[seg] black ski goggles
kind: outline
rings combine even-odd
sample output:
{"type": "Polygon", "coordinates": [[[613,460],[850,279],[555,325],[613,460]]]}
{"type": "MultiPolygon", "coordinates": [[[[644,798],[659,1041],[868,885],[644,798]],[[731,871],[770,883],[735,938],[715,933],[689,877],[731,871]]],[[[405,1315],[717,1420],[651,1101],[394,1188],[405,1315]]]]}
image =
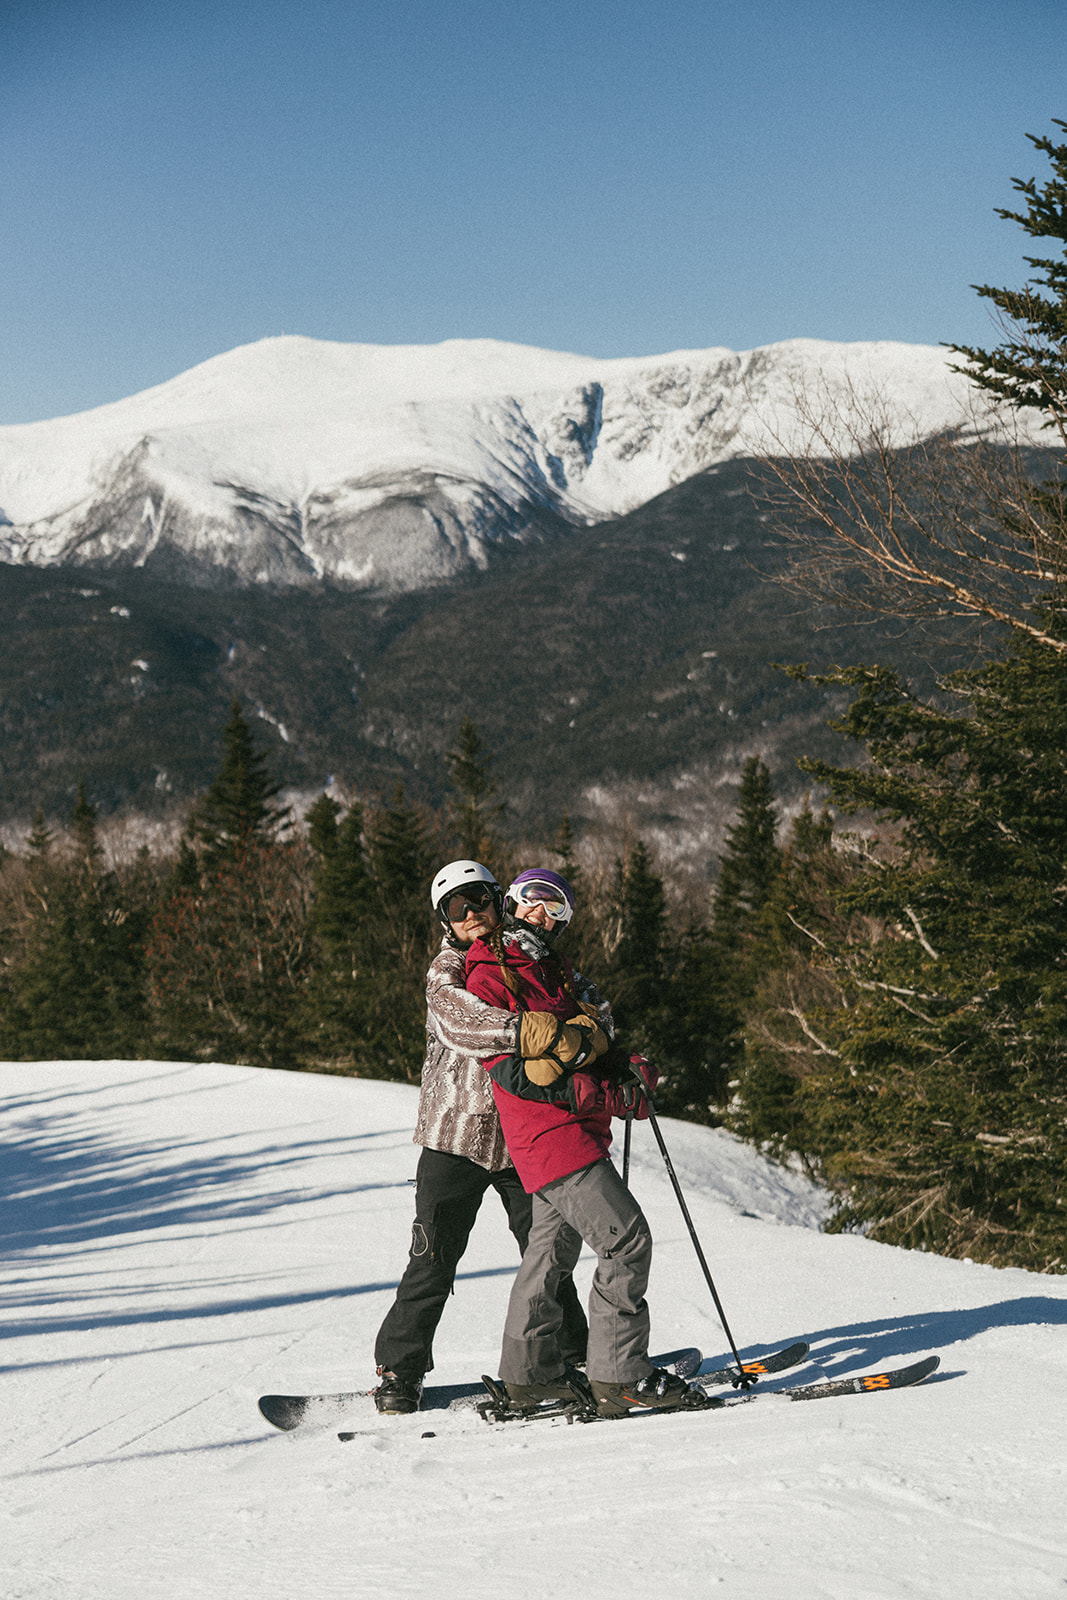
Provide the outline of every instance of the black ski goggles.
{"type": "Polygon", "coordinates": [[[444,912],[450,922],[457,923],[463,922],[469,912],[482,912],[494,903],[493,891],[486,885],[480,884],[451,893],[443,903],[444,912]]]}

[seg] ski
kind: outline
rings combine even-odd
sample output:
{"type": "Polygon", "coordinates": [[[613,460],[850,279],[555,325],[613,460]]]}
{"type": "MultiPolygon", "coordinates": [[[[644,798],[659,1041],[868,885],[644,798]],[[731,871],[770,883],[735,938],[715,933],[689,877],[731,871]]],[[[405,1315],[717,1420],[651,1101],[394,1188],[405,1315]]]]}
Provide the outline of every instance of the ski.
{"type": "MultiPolygon", "coordinates": [[[[941,1365],[939,1356],[930,1356],[908,1366],[841,1380],[829,1380],[814,1384],[786,1389],[783,1394],[791,1401],[814,1400],[853,1393],[858,1394],[873,1393],[912,1386],[921,1383],[941,1365]]],[[[755,1396],[740,1396],[722,1400],[724,1406],[740,1400],[758,1398],[755,1396]]]]}
{"type": "MultiPolygon", "coordinates": [[[[267,1394],[258,1399],[258,1408],[265,1420],[280,1431],[292,1431],[302,1427],[326,1427],[335,1424],[354,1408],[362,1406],[373,1394],[373,1389],[305,1395],[267,1394]]],[[[469,1407],[485,1397],[484,1383],[472,1383],[426,1386],[423,1390],[418,1414],[469,1407]]],[[[683,1347],[650,1358],[654,1365],[667,1368],[688,1379],[693,1379],[703,1360],[701,1351],[694,1347],[683,1347]]]]}
{"type": "MultiPolygon", "coordinates": [[[[304,1395],[264,1395],[258,1399],[258,1409],[266,1421],[281,1431],[292,1431],[302,1427],[320,1428],[334,1424],[355,1408],[365,1405],[373,1395],[373,1388],[355,1391],[304,1395]]],[[[484,1394],[483,1385],[471,1383],[423,1387],[419,1411],[438,1411],[473,1403],[484,1394]]]]}
{"type": "MultiPolygon", "coordinates": [[[[808,1354],[809,1348],[807,1342],[799,1341],[765,1357],[741,1363],[744,1374],[756,1378],[766,1375],[773,1375],[800,1364],[808,1354]]],[[[729,1384],[739,1385],[738,1369],[731,1365],[704,1372],[693,1374],[693,1381],[705,1388],[729,1384]]]]}
{"type": "Polygon", "coordinates": [[[669,1370],[681,1377],[694,1380],[703,1360],[702,1352],[695,1347],[681,1347],[681,1348],[648,1357],[654,1366],[669,1370]]]}
{"type": "MultiPolygon", "coordinates": [[[[706,1396],[702,1403],[666,1411],[635,1408],[628,1417],[690,1415],[763,1400],[808,1401],[854,1394],[867,1394],[913,1386],[922,1382],[940,1365],[940,1357],[931,1356],[908,1366],[855,1377],[784,1388],[759,1394],[748,1393],[725,1397],[706,1396]]],[[[479,1413],[487,1423],[514,1422],[533,1422],[556,1418],[582,1423],[623,1420],[627,1416],[604,1419],[580,1402],[547,1407],[535,1412],[508,1412],[506,1394],[495,1380],[485,1379],[489,1397],[476,1406],[479,1413]]]]}

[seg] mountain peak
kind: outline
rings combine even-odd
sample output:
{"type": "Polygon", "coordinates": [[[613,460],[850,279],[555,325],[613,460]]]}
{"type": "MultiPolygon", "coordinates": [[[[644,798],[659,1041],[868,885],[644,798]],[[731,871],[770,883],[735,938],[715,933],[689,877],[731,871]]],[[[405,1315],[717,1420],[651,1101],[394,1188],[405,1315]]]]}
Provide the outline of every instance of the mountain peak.
{"type": "Polygon", "coordinates": [[[144,566],[203,582],[337,582],[387,593],[426,588],[489,561],[496,547],[628,511],[711,464],[796,436],[798,392],[845,395],[872,389],[889,402],[912,437],[957,423],[966,412],[968,388],[937,348],[884,342],[849,345],[798,339],[739,353],[719,348],[607,360],[484,339],[455,339],[432,345],[369,345],[281,335],[229,350],[132,397],[55,421],[0,428],[0,502],[6,514],[0,560],[38,565],[99,563],[144,566]]]}

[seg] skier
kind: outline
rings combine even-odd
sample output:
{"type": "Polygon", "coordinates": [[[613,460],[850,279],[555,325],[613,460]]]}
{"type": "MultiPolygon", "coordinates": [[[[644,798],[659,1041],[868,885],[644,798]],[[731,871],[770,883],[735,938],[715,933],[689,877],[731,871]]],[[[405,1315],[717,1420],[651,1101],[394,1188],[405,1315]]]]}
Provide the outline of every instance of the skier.
{"type": "Polygon", "coordinates": [[[649,1313],[645,1298],[653,1241],[644,1215],[608,1157],[611,1115],[627,1111],[622,1085],[638,1071],[650,1091],[658,1080],[649,1063],[612,1047],[610,1013],[597,1008],[581,990],[569,962],[551,947],[575,911],[573,889],[560,874],[541,868],[521,872],[507,890],[503,925],[480,931],[466,952],[467,988],[493,1006],[519,1013],[524,1027],[536,1015],[554,1024],[554,1035],[538,1060],[515,1050],[486,1062],[507,1146],[524,1186],[533,1196],[533,1219],[526,1251],[510,1297],[499,1370],[510,1400],[519,1408],[575,1398],[575,1378],[568,1376],[556,1292],[562,1277],[572,1271],[584,1240],[598,1255],[590,1300],[587,1372],[589,1385],[601,1416],[622,1416],[634,1407],[672,1409],[704,1401],[682,1378],[654,1366],[648,1357],[649,1313]]]}
{"type": "MultiPolygon", "coordinates": [[[[475,938],[496,928],[503,910],[503,892],[488,867],[467,859],[446,865],[433,879],[430,902],[444,930],[441,948],[429,967],[427,978],[427,1044],[414,1142],[422,1146],[416,1175],[415,1214],[409,1260],[393,1303],[376,1337],[375,1362],[380,1382],[375,1391],[376,1408],[383,1413],[408,1413],[418,1410],[423,1376],[433,1367],[432,1342],[482,1200],[489,1187],[498,1192],[521,1253],[527,1245],[532,1206],[508,1154],[483,1059],[504,1052],[538,1054],[556,1025],[546,1017],[519,1018],[512,1009],[488,1006],[466,988],[464,951],[475,938]]],[[[569,1274],[559,1281],[563,1349],[571,1363],[584,1362],[587,1325],[569,1274]]]]}

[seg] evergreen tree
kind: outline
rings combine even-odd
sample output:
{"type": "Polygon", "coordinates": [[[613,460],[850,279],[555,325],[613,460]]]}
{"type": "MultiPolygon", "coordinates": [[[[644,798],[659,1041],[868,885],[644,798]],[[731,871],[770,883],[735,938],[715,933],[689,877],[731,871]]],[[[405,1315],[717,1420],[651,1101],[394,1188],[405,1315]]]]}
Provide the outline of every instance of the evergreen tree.
{"type": "Polygon", "coordinates": [[[734,1020],[723,1018],[719,996],[722,988],[719,957],[704,926],[693,920],[679,927],[669,916],[664,885],[646,845],[638,840],[617,863],[606,909],[598,912],[610,954],[605,967],[604,991],[609,996],[621,1042],[650,1056],[661,1073],[657,1101],[669,1113],[705,1123],[718,1121],[725,1083],[720,1060],[722,1038],[734,1020]]]}
{"type": "Polygon", "coordinates": [[[559,828],[545,855],[545,864],[550,863],[553,856],[557,858],[557,869],[570,883],[575,895],[575,913],[562,936],[564,952],[576,969],[592,978],[595,970],[607,971],[603,958],[604,942],[602,925],[604,908],[595,904],[577,859],[575,835],[569,817],[565,814],[561,820],[559,828]]]}
{"type": "Polygon", "coordinates": [[[179,841],[178,852],[174,862],[171,877],[171,887],[178,890],[195,888],[199,882],[200,868],[196,853],[188,837],[183,835],[179,841]]]}
{"type": "Polygon", "coordinates": [[[613,900],[617,933],[611,968],[611,993],[618,1023],[628,1036],[646,1036],[650,1023],[662,1005],[665,976],[666,902],[662,878],[653,869],[650,852],[639,839],[616,864],[613,900]]]}
{"type": "Polygon", "coordinates": [[[391,803],[378,805],[371,818],[368,831],[370,859],[379,911],[393,930],[398,946],[411,936],[423,937],[426,930],[429,880],[434,861],[426,818],[420,810],[408,801],[403,783],[397,784],[391,803]]]}
{"type": "MultiPolygon", "coordinates": [[[[1067,450],[1067,367],[1063,358],[1067,342],[1067,144],[1055,144],[1050,137],[1027,136],[1032,144],[1049,158],[1055,175],[1039,186],[1034,178],[1011,181],[1026,203],[1023,212],[997,208],[997,215],[1019,224],[1033,239],[1058,241],[1060,254],[1024,257],[1035,276],[1020,289],[975,285],[977,292],[996,306],[1006,336],[995,349],[949,345],[967,364],[959,369],[1008,409],[1044,412],[1046,428],[1054,432],[1060,445],[1067,450]]],[[[1042,567],[1061,590],[1067,576],[1067,484],[1062,476],[1028,489],[1042,567]]],[[[1055,126],[1067,132],[1067,122],[1052,118],[1055,126]]],[[[1056,605],[1046,605],[1049,611],[1060,609],[1062,593],[1056,605]]]]}
{"type": "Polygon", "coordinates": [[[301,1000],[308,963],[308,856],[300,844],[252,838],[235,847],[195,884],[181,887],[174,881],[148,932],[146,955],[150,973],[156,1052],[180,1058],[211,1059],[290,1069],[302,1065],[301,1000]]]}
{"type": "Polygon", "coordinates": [[[324,791],[309,809],[307,816],[309,844],[318,857],[326,859],[334,852],[337,840],[337,821],[343,809],[339,803],[324,791]]]}
{"type": "Polygon", "coordinates": [[[157,1051],[161,1053],[288,1067],[300,1065],[300,1012],[297,1003],[309,961],[307,910],[309,884],[308,855],[302,846],[283,839],[290,825],[289,811],[273,804],[279,790],[235,700],[224,733],[224,756],[215,780],[192,814],[147,941],[157,1051]]]}
{"type": "Polygon", "coordinates": [[[255,746],[249,726],[242,713],[239,702],[235,699],[232,704],[230,718],[223,731],[224,753],[218,774],[194,813],[190,826],[191,837],[200,845],[203,863],[209,870],[226,861],[231,861],[252,841],[276,838],[290,826],[290,810],[273,805],[281,787],[269,774],[267,756],[255,746]]]}
{"type": "Polygon", "coordinates": [[[670,1006],[662,1026],[665,1042],[669,1041],[669,1065],[661,1097],[666,1107],[678,1115],[711,1124],[721,1122],[744,1048],[743,1018],[769,950],[769,910],[781,868],[781,854],[776,843],[778,817],[769,770],[755,756],[745,764],[739,789],[737,821],[726,831],[726,844],[713,903],[713,921],[711,929],[694,919],[677,937],[669,986],[670,1006]]]}
{"type": "Polygon", "coordinates": [[[841,990],[819,956],[831,938],[842,944],[865,936],[866,930],[837,911],[833,898],[851,876],[850,858],[834,846],[834,821],[826,808],[817,816],[807,801],[791,826],[773,893],[767,903],[760,964],[752,992],[743,1007],[741,1022],[742,1058],[734,1061],[738,1076],[728,1087],[738,1090],[731,1107],[731,1124],[736,1132],[769,1150],[798,1154],[812,1171],[799,1084],[818,1065],[826,1049],[809,1020],[843,1005],[841,990]]]}
{"type": "Polygon", "coordinates": [[[610,930],[611,954],[605,970],[604,990],[611,1003],[618,1038],[627,1048],[641,1051],[655,1061],[662,1074],[669,1068],[672,1040],[665,1031],[669,1016],[669,983],[670,956],[667,949],[666,902],[662,878],[655,872],[648,848],[639,839],[616,861],[607,918],[610,930]]]}
{"type": "Polygon", "coordinates": [[[720,873],[714,901],[715,930],[720,940],[743,960],[758,935],[761,913],[771,898],[781,866],[781,854],[775,841],[779,822],[770,771],[759,757],[751,757],[745,762],[738,796],[738,820],[726,832],[726,850],[720,862],[720,873]]]}
{"type": "Polygon", "coordinates": [[[42,809],[38,806],[35,812],[33,827],[26,840],[27,849],[32,860],[44,859],[51,849],[54,839],[53,834],[47,827],[42,809]]]}
{"type": "Polygon", "coordinates": [[[129,883],[105,868],[96,833],[96,815],[80,783],[65,849],[57,852],[39,811],[28,844],[21,949],[12,963],[5,993],[0,1000],[0,1048],[12,1059],[55,1058],[98,1058],[139,1054],[146,1042],[143,936],[148,908],[135,874],[129,883]]]}
{"type": "MultiPolygon", "coordinates": [[[[1019,290],[976,284],[977,293],[993,302],[1001,316],[1006,338],[994,350],[956,345],[948,347],[967,361],[960,370],[997,399],[1016,409],[1035,408],[1062,422],[1067,416],[1067,375],[1063,355],[1067,332],[1067,248],[1058,256],[1024,257],[1037,276],[1019,290]]],[[[1054,240],[1067,247],[1067,144],[1054,144],[1050,137],[1027,136],[1036,149],[1049,157],[1055,175],[1039,187],[1035,179],[1012,179],[1014,188],[1025,198],[1025,211],[997,208],[998,216],[1017,223],[1033,238],[1054,240]]],[[[1055,126],[1067,132],[1067,122],[1052,118],[1055,126]]]]}
{"type": "Polygon", "coordinates": [[[726,843],[713,902],[713,921],[710,936],[695,943],[690,962],[690,993],[698,992],[701,984],[715,995],[708,1017],[713,1065],[711,1076],[716,1099],[721,1106],[739,1066],[744,1046],[743,1019],[768,952],[769,927],[768,913],[783,862],[776,840],[779,821],[770,772],[758,756],[745,762],[739,789],[737,821],[726,830],[726,843]]]}
{"type": "Polygon", "coordinates": [[[364,842],[364,815],[362,806],[354,800],[324,849],[320,847],[314,882],[314,899],[312,913],[312,932],[325,949],[353,948],[363,937],[363,925],[370,915],[375,896],[375,886],[369,870],[364,842]]]}
{"type": "Polygon", "coordinates": [[[304,997],[305,1028],[309,1048],[317,1061],[351,1068],[356,1061],[366,1065],[368,1025],[381,999],[373,979],[379,964],[375,943],[380,924],[376,891],[366,858],[363,807],[354,801],[338,824],[341,807],[325,794],[309,811],[309,839],[315,858],[309,925],[313,944],[313,967],[304,997]]]}
{"type": "Polygon", "coordinates": [[[87,868],[91,869],[98,864],[101,854],[96,831],[97,812],[88,802],[83,781],[79,780],[76,792],[76,800],[71,820],[71,831],[76,857],[87,868]]]}
{"type": "Polygon", "coordinates": [[[844,810],[874,812],[894,821],[895,837],[874,846],[832,893],[839,918],[816,923],[816,964],[827,978],[824,998],[803,1017],[813,1048],[793,1101],[798,1118],[786,1142],[815,1160],[840,1193],[836,1226],[861,1226],[875,1238],[993,1262],[1060,1271],[1067,1267],[1067,1223],[1059,1195],[1067,1149],[1067,974],[1067,905],[1063,893],[1063,841],[1067,834],[1067,661],[1047,645],[1023,638],[1003,660],[947,680],[964,713],[916,699],[894,673],[878,668],[847,668],[827,679],[858,691],[841,729],[866,747],[870,764],[850,769],[808,764],[844,810]]]}
{"type": "Polygon", "coordinates": [[[366,828],[373,897],[368,917],[365,973],[369,999],[358,1047],[357,1071],[362,1075],[418,1081],[425,1050],[425,971],[435,951],[440,931],[432,921],[429,894],[430,875],[441,851],[425,815],[408,801],[402,784],[398,785],[391,803],[375,808],[366,828]]]}
{"type": "MultiPolygon", "coordinates": [[[[1063,840],[1067,833],[1067,630],[1062,609],[1067,550],[1067,499],[1063,479],[1033,487],[1020,473],[1017,494],[989,493],[979,453],[979,540],[955,539],[966,521],[953,521],[937,549],[955,562],[952,594],[978,595],[970,610],[1013,622],[1012,644],[1004,658],[947,680],[945,704],[920,702],[896,675],[878,667],[850,667],[821,680],[853,689],[857,697],[839,727],[865,747],[868,765],[847,769],[807,763],[843,809],[879,814],[895,833],[866,843],[844,876],[823,871],[830,911],[810,905],[810,982],[790,994],[794,1033],[752,1023],[765,1059],[748,1065],[740,1110],[756,1138],[776,1119],[774,1139],[814,1160],[839,1191],[838,1226],[861,1226],[874,1237],[998,1263],[1067,1271],[1067,1226],[1060,1189],[1067,1148],[1067,991],[1063,840]],[[765,1094],[775,1062],[795,1092],[765,1094]]],[[[1037,278],[1018,291],[978,286],[1004,316],[1005,339],[994,351],[954,345],[968,375],[1007,410],[1037,409],[1067,444],[1067,255],[1027,257],[1037,278]]],[[[1036,238],[1067,242],[1067,146],[1034,138],[1055,169],[1052,181],[1015,180],[1026,210],[1000,212],[1036,238]]],[[[944,583],[947,569],[919,566],[920,585],[944,583]]]]}
{"type": "Polygon", "coordinates": [[[728,994],[728,976],[721,951],[705,925],[692,920],[673,942],[673,959],[666,990],[666,1006],[658,1025],[660,1048],[655,1057],[663,1075],[658,1098],[665,1110],[688,1120],[714,1125],[722,1121],[734,1055],[734,1042],[738,1019],[723,999],[728,994]]]}
{"type": "Polygon", "coordinates": [[[457,798],[449,808],[449,817],[458,841],[460,857],[484,862],[499,850],[496,827],[507,806],[496,800],[497,785],[490,775],[491,758],[484,754],[481,739],[473,722],[468,716],[461,725],[455,747],[445,754],[457,798]]]}
{"type": "Polygon", "coordinates": [[[559,859],[559,870],[573,887],[578,898],[582,881],[582,871],[577,859],[576,850],[577,843],[569,816],[565,813],[562,817],[556,837],[551,847],[552,851],[559,859]]]}

